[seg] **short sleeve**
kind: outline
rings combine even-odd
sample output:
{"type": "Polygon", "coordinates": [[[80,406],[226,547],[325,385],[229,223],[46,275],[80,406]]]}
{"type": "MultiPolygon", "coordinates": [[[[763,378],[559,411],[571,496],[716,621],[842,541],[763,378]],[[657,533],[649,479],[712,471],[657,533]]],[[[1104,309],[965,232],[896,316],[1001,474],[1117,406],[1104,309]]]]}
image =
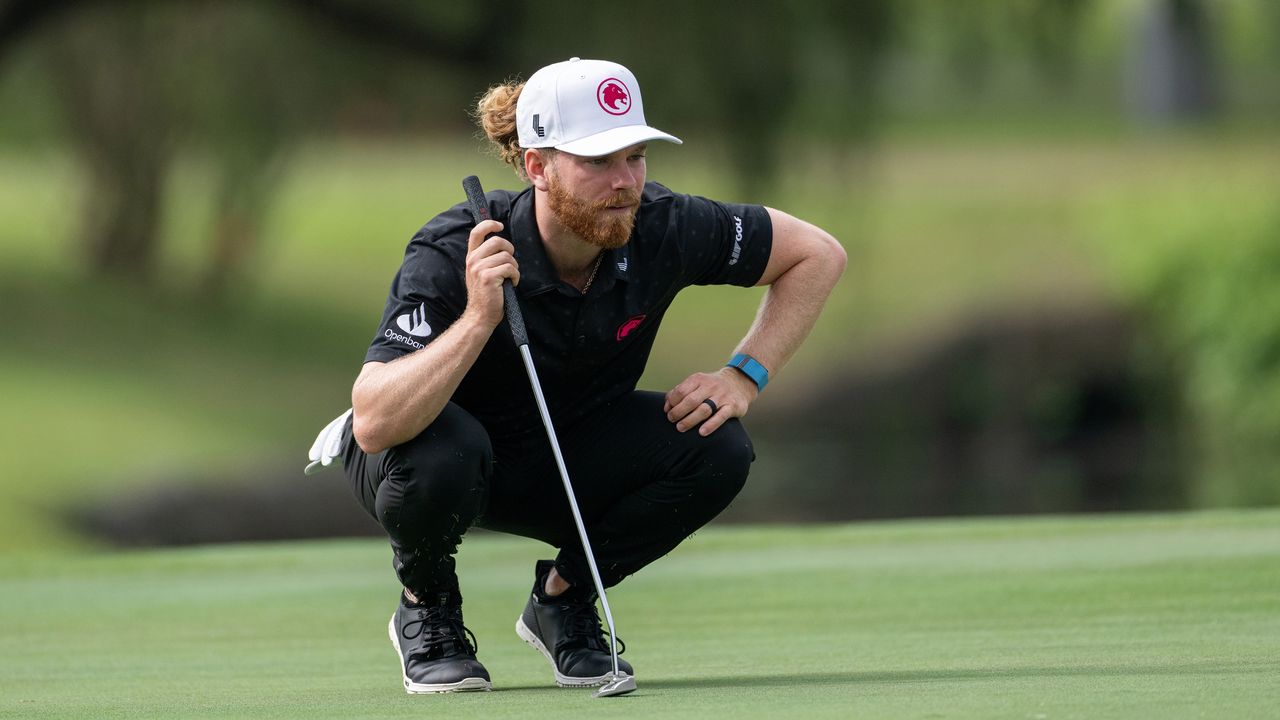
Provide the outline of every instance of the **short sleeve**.
{"type": "Polygon", "coordinates": [[[445,246],[432,241],[425,228],[414,237],[406,251],[404,261],[393,280],[378,330],[366,354],[366,361],[388,362],[428,345],[455,322],[465,308],[466,291],[459,261],[451,257],[445,246]]]}
{"type": "Polygon", "coordinates": [[[772,222],[764,206],[724,203],[697,196],[677,196],[676,217],[685,263],[686,283],[700,285],[734,285],[748,287],[755,285],[764,273],[770,255],[772,240],[772,222]]]}

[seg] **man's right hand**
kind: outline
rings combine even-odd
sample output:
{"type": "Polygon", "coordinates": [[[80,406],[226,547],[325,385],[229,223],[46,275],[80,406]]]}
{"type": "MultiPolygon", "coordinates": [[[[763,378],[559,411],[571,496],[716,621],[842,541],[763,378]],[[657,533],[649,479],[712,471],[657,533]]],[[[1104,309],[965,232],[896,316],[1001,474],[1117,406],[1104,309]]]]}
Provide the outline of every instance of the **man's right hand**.
{"type": "Polygon", "coordinates": [[[504,226],[495,220],[486,220],[477,224],[470,232],[466,260],[466,283],[468,298],[465,314],[471,315],[491,329],[497,326],[504,317],[502,283],[509,278],[514,285],[519,285],[519,269],[514,256],[514,245],[508,240],[499,236],[487,237],[502,230],[504,226]]]}
{"type": "Polygon", "coordinates": [[[461,317],[431,342],[390,362],[367,361],[352,389],[353,437],[366,453],[373,454],[402,443],[416,436],[435,419],[446,405],[504,317],[504,279],[518,284],[520,276],[512,243],[501,237],[485,237],[504,229],[500,222],[486,220],[476,225],[469,235],[465,267],[467,306],[461,317]]]}

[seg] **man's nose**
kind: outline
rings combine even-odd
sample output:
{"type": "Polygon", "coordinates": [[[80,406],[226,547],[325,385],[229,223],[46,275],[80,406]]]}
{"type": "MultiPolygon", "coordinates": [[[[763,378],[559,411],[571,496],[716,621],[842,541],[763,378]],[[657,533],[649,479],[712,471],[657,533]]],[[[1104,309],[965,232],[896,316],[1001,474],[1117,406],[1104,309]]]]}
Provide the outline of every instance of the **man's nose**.
{"type": "Polygon", "coordinates": [[[633,188],[639,184],[636,171],[624,163],[622,166],[614,175],[612,186],[615,191],[633,188]]]}

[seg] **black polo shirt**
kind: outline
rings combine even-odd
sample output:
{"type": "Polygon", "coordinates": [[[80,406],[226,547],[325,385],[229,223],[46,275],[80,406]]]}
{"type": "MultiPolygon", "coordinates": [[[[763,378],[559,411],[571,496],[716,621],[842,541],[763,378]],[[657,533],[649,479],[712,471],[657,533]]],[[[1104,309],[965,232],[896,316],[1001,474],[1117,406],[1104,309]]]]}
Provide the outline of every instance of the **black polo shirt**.
{"type": "MultiPolygon", "coordinates": [[[[626,246],[605,252],[597,276],[586,295],[558,279],[546,253],[536,225],[533,192],[490,191],[487,196],[491,216],[505,225],[501,235],[512,241],[522,277],[517,290],[539,379],[556,428],[566,427],[602,405],[633,390],[644,371],[660,322],[679,290],[691,285],[731,284],[746,287],[756,285],[767,264],[772,244],[772,225],[762,206],[730,204],[675,193],[652,181],[645,185],[634,231],[626,246]]],[[[393,281],[380,328],[367,353],[366,361],[388,362],[429,344],[458,319],[466,307],[465,262],[472,219],[463,203],[430,220],[410,241],[402,265],[393,281]]],[[[505,319],[496,329],[451,399],[480,420],[494,441],[544,433],[523,365],[505,319]]]]}

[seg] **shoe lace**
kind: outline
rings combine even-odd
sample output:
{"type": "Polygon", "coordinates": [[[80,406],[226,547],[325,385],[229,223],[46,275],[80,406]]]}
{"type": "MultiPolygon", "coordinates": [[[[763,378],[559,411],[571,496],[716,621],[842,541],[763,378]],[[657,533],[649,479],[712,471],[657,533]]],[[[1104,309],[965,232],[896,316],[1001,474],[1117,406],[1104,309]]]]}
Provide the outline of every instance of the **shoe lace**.
{"type": "MultiPolygon", "coordinates": [[[[610,634],[603,629],[594,597],[583,601],[561,604],[563,637],[558,646],[567,647],[584,646],[589,649],[604,652],[611,652],[605,637],[610,634]]],[[[617,641],[620,655],[625,651],[625,642],[619,637],[617,641]]]]}
{"type": "Polygon", "coordinates": [[[419,639],[419,648],[410,655],[431,658],[447,657],[458,654],[476,655],[478,651],[478,642],[475,636],[463,623],[461,613],[458,609],[445,607],[429,607],[415,610],[418,614],[417,618],[405,624],[401,629],[401,635],[408,640],[419,639]]]}

